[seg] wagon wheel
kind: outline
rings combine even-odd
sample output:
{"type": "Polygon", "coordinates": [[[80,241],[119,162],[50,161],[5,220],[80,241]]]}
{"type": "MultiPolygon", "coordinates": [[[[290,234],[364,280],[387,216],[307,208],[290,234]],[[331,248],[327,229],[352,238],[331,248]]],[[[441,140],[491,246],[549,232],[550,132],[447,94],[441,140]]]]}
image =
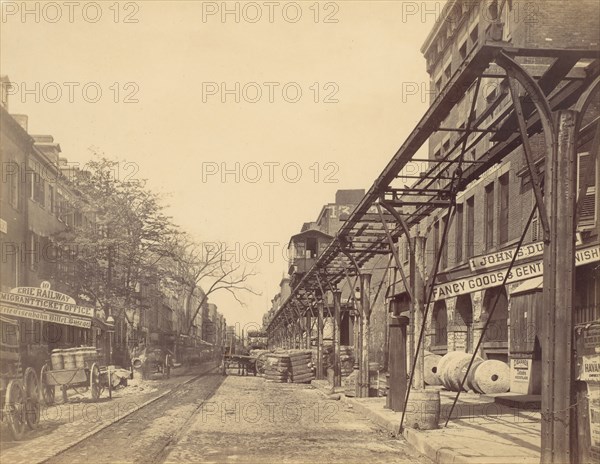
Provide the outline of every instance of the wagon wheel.
{"type": "Polygon", "coordinates": [[[95,362],[91,367],[89,376],[90,386],[90,391],[92,400],[97,400],[100,396],[102,389],[100,382],[100,370],[97,364],[95,362]]]}
{"type": "Polygon", "coordinates": [[[171,365],[171,358],[170,354],[166,354],[163,369],[163,378],[169,379],[168,378],[170,377],[171,365]]]}
{"type": "Polygon", "coordinates": [[[20,440],[23,436],[25,430],[26,422],[23,415],[25,400],[25,393],[21,385],[20,381],[11,380],[8,385],[7,388],[5,403],[5,410],[10,430],[14,440],[20,440]]]}
{"type": "Polygon", "coordinates": [[[25,407],[25,418],[27,425],[30,429],[34,429],[39,422],[40,416],[40,392],[38,378],[33,368],[29,367],[25,370],[24,379],[25,407]]]}
{"type": "Polygon", "coordinates": [[[256,373],[261,374],[261,375],[265,373],[265,369],[267,353],[262,353],[258,355],[256,359],[255,364],[256,373]]]}
{"type": "Polygon", "coordinates": [[[40,372],[40,378],[42,399],[46,405],[50,405],[54,403],[55,397],[55,386],[48,383],[47,378],[47,373],[49,369],[46,363],[42,368],[40,372]]]}

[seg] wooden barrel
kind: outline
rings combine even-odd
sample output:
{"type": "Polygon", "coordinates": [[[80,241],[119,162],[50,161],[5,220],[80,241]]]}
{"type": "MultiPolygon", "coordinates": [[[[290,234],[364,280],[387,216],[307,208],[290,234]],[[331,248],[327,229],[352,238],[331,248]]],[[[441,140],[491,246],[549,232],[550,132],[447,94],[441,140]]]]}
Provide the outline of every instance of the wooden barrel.
{"type": "Polygon", "coordinates": [[[64,369],[75,369],[76,367],[76,361],[74,349],[67,349],[63,350],[63,359],[64,369]]]}
{"type": "Polygon", "coordinates": [[[60,370],[64,369],[63,356],[63,350],[58,349],[54,349],[51,355],[51,361],[52,369],[55,370],[60,370]]]}
{"type": "Polygon", "coordinates": [[[86,348],[78,348],[73,351],[73,353],[75,357],[75,367],[78,368],[85,368],[86,366],[85,362],[86,358],[86,348]]]}
{"type": "Polygon", "coordinates": [[[422,430],[432,430],[438,428],[440,416],[440,399],[439,390],[435,389],[426,389],[424,390],[411,390],[409,396],[404,419],[404,426],[415,429],[422,430]]]}

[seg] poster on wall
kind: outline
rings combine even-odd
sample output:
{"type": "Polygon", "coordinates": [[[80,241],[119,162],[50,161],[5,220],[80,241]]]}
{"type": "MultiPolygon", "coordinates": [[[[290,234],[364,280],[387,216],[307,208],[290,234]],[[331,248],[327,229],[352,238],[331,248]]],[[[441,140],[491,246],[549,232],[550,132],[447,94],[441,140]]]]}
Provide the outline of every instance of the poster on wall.
{"type": "Polygon", "coordinates": [[[511,383],[510,388],[511,392],[528,394],[530,389],[532,360],[530,359],[516,358],[511,360],[511,371],[510,369],[511,376],[510,381],[511,383]]]}
{"type": "Polygon", "coordinates": [[[600,354],[596,354],[592,355],[586,355],[582,356],[581,361],[579,372],[578,380],[586,382],[593,382],[600,383],[600,354]]]}

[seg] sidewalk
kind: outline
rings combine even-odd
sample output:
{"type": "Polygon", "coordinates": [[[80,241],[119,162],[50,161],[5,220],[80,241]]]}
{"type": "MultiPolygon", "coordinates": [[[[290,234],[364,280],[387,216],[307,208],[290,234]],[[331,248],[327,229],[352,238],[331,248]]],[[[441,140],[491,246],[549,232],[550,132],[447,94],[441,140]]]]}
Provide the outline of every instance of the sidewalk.
{"type": "MultiPolygon", "coordinates": [[[[514,463],[538,464],[540,459],[540,446],[541,420],[539,411],[528,411],[503,405],[496,404],[493,397],[462,392],[447,428],[427,431],[404,428],[403,435],[409,444],[437,463],[501,464],[514,463]]],[[[355,409],[392,434],[398,435],[401,413],[384,409],[386,398],[354,398],[346,397],[342,394],[341,398],[355,409]]],[[[440,427],[443,427],[456,393],[440,390],[441,404],[440,427]]],[[[313,386],[327,394],[331,392],[331,388],[327,381],[312,381],[313,386]]]]}
{"type": "MultiPolygon", "coordinates": [[[[35,464],[40,463],[58,454],[145,406],[168,394],[179,385],[184,384],[216,368],[218,362],[210,362],[197,366],[174,368],[169,379],[153,379],[142,382],[139,386],[130,386],[113,391],[112,399],[108,399],[108,394],[105,390],[98,401],[91,401],[87,394],[82,398],[71,390],[68,403],[59,403],[49,406],[42,406],[39,423],[36,430],[27,432],[22,441],[12,441],[5,424],[2,424],[0,439],[0,459],[11,464],[35,464]]],[[[61,394],[56,394],[57,401],[62,401],[61,394]]]]}

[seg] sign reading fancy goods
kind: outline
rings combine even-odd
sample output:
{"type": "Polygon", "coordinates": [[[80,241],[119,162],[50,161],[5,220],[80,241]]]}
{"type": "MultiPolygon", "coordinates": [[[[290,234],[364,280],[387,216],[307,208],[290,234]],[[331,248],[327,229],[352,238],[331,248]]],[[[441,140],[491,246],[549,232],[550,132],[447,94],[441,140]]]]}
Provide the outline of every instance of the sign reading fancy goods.
{"type": "Polygon", "coordinates": [[[50,284],[44,281],[40,287],[18,287],[13,289],[8,293],[0,291],[0,314],[21,317],[37,320],[89,328],[91,324],[91,320],[94,316],[94,308],[77,305],[72,297],[56,291],[50,290],[50,284]]]}
{"type": "MultiPolygon", "coordinates": [[[[505,277],[507,268],[476,275],[450,282],[442,283],[435,286],[433,290],[433,301],[457,296],[492,287],[501,285],[505,277]]],[[[539,260],[534,262],[517,265],[513,267],[507,278],[507,283],[517,282],[526,279],[543,275],[543,260],[539,260]]],[[[600,246],[596,245],[588,248],[577,250],[576,255],[576,266],[582,265],[600,260],[600,246]]]]}

